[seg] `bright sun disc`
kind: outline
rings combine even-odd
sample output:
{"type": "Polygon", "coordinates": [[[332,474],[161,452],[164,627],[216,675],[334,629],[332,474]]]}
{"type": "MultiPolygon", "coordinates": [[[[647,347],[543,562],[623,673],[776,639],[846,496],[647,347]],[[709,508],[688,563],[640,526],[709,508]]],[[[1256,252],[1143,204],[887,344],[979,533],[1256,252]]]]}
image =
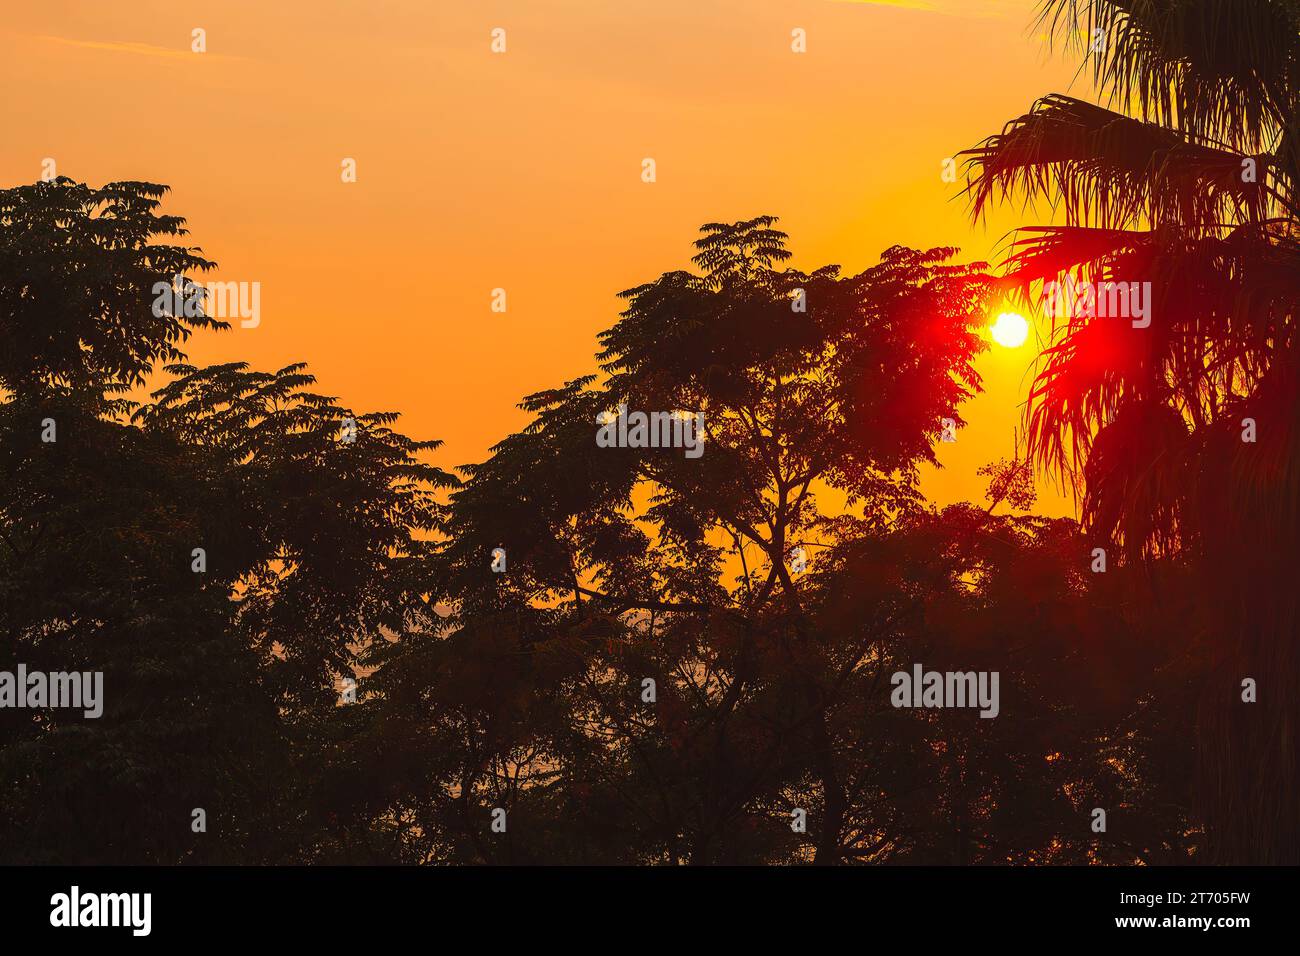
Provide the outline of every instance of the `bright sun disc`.
{"type": "Polygon", "coordinates": [[[1016,313],[1010,312],[1005,312],[1000,314],[990,329],[993,339],[1001,345],[1008,348],[1017,348],[1025,342],[1029,329],[1028,323],[1024,317],[1016,313]]]}

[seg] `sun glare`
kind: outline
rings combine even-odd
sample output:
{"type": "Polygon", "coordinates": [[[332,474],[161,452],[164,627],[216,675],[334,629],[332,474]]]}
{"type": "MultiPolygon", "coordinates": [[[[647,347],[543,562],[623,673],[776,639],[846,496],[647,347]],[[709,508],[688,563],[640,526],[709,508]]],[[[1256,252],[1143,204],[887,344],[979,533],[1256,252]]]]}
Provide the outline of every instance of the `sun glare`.
{"type": "Polygon", "coordinates": [[[1027,320],[1018,313],[1010,312],[1002,312],[990,328],[991,335],[998,344],[1008,348],[1018,348],[1024,343],[1028,335],[1029,328],[1027,320]]]}

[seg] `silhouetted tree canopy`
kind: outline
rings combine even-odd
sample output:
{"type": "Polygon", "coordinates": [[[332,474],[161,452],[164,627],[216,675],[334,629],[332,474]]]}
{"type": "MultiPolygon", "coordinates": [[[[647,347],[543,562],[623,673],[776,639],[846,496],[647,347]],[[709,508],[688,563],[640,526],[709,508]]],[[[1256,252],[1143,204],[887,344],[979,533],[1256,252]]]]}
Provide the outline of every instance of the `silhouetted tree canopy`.
{"type": "MultiPolygon", "coordinates": [[[[1051,0],[1043,4],[1041,25],[1081,55],[1109,108],[1052,93],[967,154],[972,214],[978,218],[991,201],[1014,197],[1062,212],[1064,224],[1023,228],[1009,260],[1006,282],[1032,300],[1052,281],[1150,284],[1147,325],[1075,308],[1058,312],[1026,413],[1030,454],[1069,478],[1082,495],[1082,518],[1090,540],[1133,563],[1173,563],[1192,572],[1196,627],[1185,636],[1185,653],[1205,668],[1195,732],[1201,746],[1199,813],[1210,825],[1209,853],[1215,862],[1294,863],[1300,859],[1300,817],[1294,806],[1300,772],[1300,664],[1297,660],[1297,593],[1289,578],[1300,557],[1300,370],[1297,366],[1296,319],[1300,293],[1300,7],[1270,0],[1198,0],[1175,3],[1051,0]],[[1269,686],[1252,704],[1242,704],[1242,682],[1248,678],[1269,686]]],[[[1176,614],[1175,601],[1146,587],[1134,600],[1156,599],[1176,614]]]]}
{"type": "MultiPolygon", "coordinates": [[[[155,318],[151,283],[211,266],[193,250],[149,246],[150,236],[183,236],[183,220],[155,213],[163,187],[123,183],[98,190],[63,180],[0,193],[0,308],[6,337],[0,410],[0,666],[104,671],[104,717],[57,710],[0,710],[0,857],[9,862],[1047,863],[1188,861],[1199,847],[1200,823],[1189,809],[1188,662],[1180,650],[1185,617],[1130,605],[1123,574],[1089,574],[1087,541],[1072,521],[1033,517],[1023,461],[991,464],[989,501],[935,508],[918,491],[919,473],[980,383],[973,364],[995,281],[948,250],[889,249],[862,274],[796,270],[775,217],[703,226],[692,265],[624,292],[624,313],[601,337],[596,370],[522,400],[531,421],[457,474],[431,463],[440,445],[395,432],[395,413],[358,413],[320,393],[303,364],[263,373],[241,363],[195,368],[178,349],[190,330],[219,323],[155,318]],[[932,670],[1001,672],[1001,714],[893,707],[890,675],[918,664],[932,670]],[[617,408],[703,415],[704,449],[598,447],[601,420],[617,408]],[[1093,806],[1113,809],[1104,841],[1088,827],[1093,806]],[[339,680],[358,679],[357,703],[340,702],[339,680]],[[208,833],[191,831],[191,810],[206,809],[208,833]],[[143,402],[123,390],[144,381],[152,394],[143,402]]],[[[1171,561],[1152,571],[1171,593],[1184,593],[1186,569],[1171,561]]]]}

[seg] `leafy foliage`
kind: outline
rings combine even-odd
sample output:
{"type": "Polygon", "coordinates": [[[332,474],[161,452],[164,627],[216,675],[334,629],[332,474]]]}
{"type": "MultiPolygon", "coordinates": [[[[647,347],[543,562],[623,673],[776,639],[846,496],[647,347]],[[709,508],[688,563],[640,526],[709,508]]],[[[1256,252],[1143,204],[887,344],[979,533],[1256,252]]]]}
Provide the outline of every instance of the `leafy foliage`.
{"type": "MultiPolygon", "coordinates": [[[[1023,461],[991,465],[990,506],[928,507],[916,486],[945,420],[980,386],[972,365],[992,281],[979,267],[950,263],[955,250],[890,249],[861,275],[795,270],[774,216],[704,227],[694,265],[625,292],[627,310],[601,338],[600,370],[524,399],[531,422],[458,477],[427,462],[439,446],[397,433],[394,413],[359,414],[320,393],[302,364],[262,373],[237,363],[199,369],[177,355],[184,330],[144,315],[150,274],[118,282],[119,246],[96,241],[78,247],[115,309],[68,314],[38,361],[10,363],[0,415],[0,666],[104,671],[106,708],[98,721],[60,710],[0,710],[0,855],[8,862],[1039,863],[1186,861],[1199,845],[1185,784],[1190,750],[1180,730],[1189,675],[1178,666],[1176,618],[1145,619],[1126,606],[1122,584],[1080,572],[1086,543],[1073,523],[997,513],[1033,501],[1023,461]],[[890,675],[918,663],[932,669],[1001,671],[1003,717],[893,707],[890,675]],[[596,448],[598,418],[615,406],[704,414],[705,454],[690,460],[677,449],[596,448]],[[1124,809],[1115,839],[1092,841],[1086,815],[1096,803],[1124,809]],[[121,394],[165,359],[150,400],[136,406],[121,394]],[[358,703],[339,706],[336,679],[360,677],[358,703]],[[207,809],[210,833],[190,830],[194,807],[207,809]],[[791,828],[793,808],[807,810],[807,832],[791,828]],[[506,832],[490,829],[492,810],[506,810],[506,832]],[[57,442],[41,441],[44,420],[58,423],[57,442]],[[507,553],[505,574],[490,569],[495,548],[507,553]],[[96,354],[95,335],[125,348],[96,354]]],[[[32,336],[28,274],[78,266],[5,258],[0,309],[32,336]]],[[[109,217],[147,263],[180,265],[140,245],[162,221],[149,201],[120,201],[109,217]]],[[[61,183],[0,194],[0,209],[37,201],[83,211],[93,189],[61,183]]],[[[1,220],[0,249],[21,246],[23,227],[1,220]]],[[[162,187],[137,185],[126,194],[156,198],[162,187]]],[[[1181,568],[1161,569],[1176,590],[1181,568]]],[[[71,238],[42,237],[46,252],[71,238]]]]}
{"type": "Polygon", "coordinates": [[[1289,810],[1300,776],[1295,740],[1300,727],[1300,667],[1296,655],[1297,599],[1286,579],[1299,556],[1300,375],[1296,363],[1296,323],[1300,292],[1300,83],[1300,9],[1279,0],[1179,0],[1175,2],[1048,0],[1042,20],[1058,37],[1088,39],[1093,77],[1111,109],[1053,93],[967,154],[973,216],[999,195],[1050,201],[1067,223],[1023,229],[1008,263],[1007,284],[1029,297],[1058,277],[1097,282],[1147,281],[1153,290],[1150,327],[1068,311],[1053,318],[1054,336],[1029,398],[1027,439],[1036,459],[1068,475],[1082,492],[1084,523],[1092,539],[1121,549],[1133,563],[1166,559],[1195,568],[1199,613],[1215,639],[1189,639],[1188,652],[1207,666],[1199,729],[1203,747],[1202,786],[1216,861],[1293,862],[1300,856],[1300,824],[1289,810]],[[1269,674],[1271,695],[1243,709],[1240,681],[1269,674]],[[1257,440],[1242,440],[1246,427],[1258,428],[1257,440]]]}
{"type": "Polygon", "coordinates": [[[178,347],[197,328],[227,328],[226,323],[206,316],[176,316],[154,309],[154,284],[161,282],[170,287],[177,275],[192,289],[192,273],[214,268],[196,248],[156,243],[154,237],[179,238],[186,235],[183,218],[156,213],[167,187],[135,182],[112,183],[97,189],[64,178],[0,191],[0,285],[5,291],[0,310],[0,389],[27,392],[49,385],[108,388],[141,383],[156,361],[184,359],[178,347]]]}

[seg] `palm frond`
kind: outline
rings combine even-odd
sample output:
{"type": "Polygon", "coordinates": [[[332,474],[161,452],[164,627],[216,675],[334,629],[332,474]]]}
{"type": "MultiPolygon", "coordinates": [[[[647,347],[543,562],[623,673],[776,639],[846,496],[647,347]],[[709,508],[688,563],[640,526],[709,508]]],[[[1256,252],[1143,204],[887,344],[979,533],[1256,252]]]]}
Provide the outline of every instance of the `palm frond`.
{"type": "Polygon", "coordinates": [[[1244,152],[1262,152],[1275,143],[1282,125],[1290,118],[1300,58],[1300,10],[1289,0],[1046,0],[1041,7],[1040,24],[1057,38],[1088,56],[1094,81],[1114,105],[1195,137],[1217,140],[1244,152]]]}
{"type": "Polygon", "coordinates": [[[1268,215],[1270,195],[1266,187],[1268,156],[1247,157],[1235,151],[1192,140],[1177,130],[1131,118],[1065,95],[1053,94],[1040,99],[1028,113],[1008,123],[1004,130],[964,153],[972,215],[978,218],[993,197],[1019,193],[1031,203],[1044,199],[1062,210],[1068,224],[1127,228],[1141,224],[1176,224],[1188,227],[1225,228],[1234,221],[1257,221],[1268,215]],[[1245,174],[1252,161],[1254,176],[1245,174]]]}

